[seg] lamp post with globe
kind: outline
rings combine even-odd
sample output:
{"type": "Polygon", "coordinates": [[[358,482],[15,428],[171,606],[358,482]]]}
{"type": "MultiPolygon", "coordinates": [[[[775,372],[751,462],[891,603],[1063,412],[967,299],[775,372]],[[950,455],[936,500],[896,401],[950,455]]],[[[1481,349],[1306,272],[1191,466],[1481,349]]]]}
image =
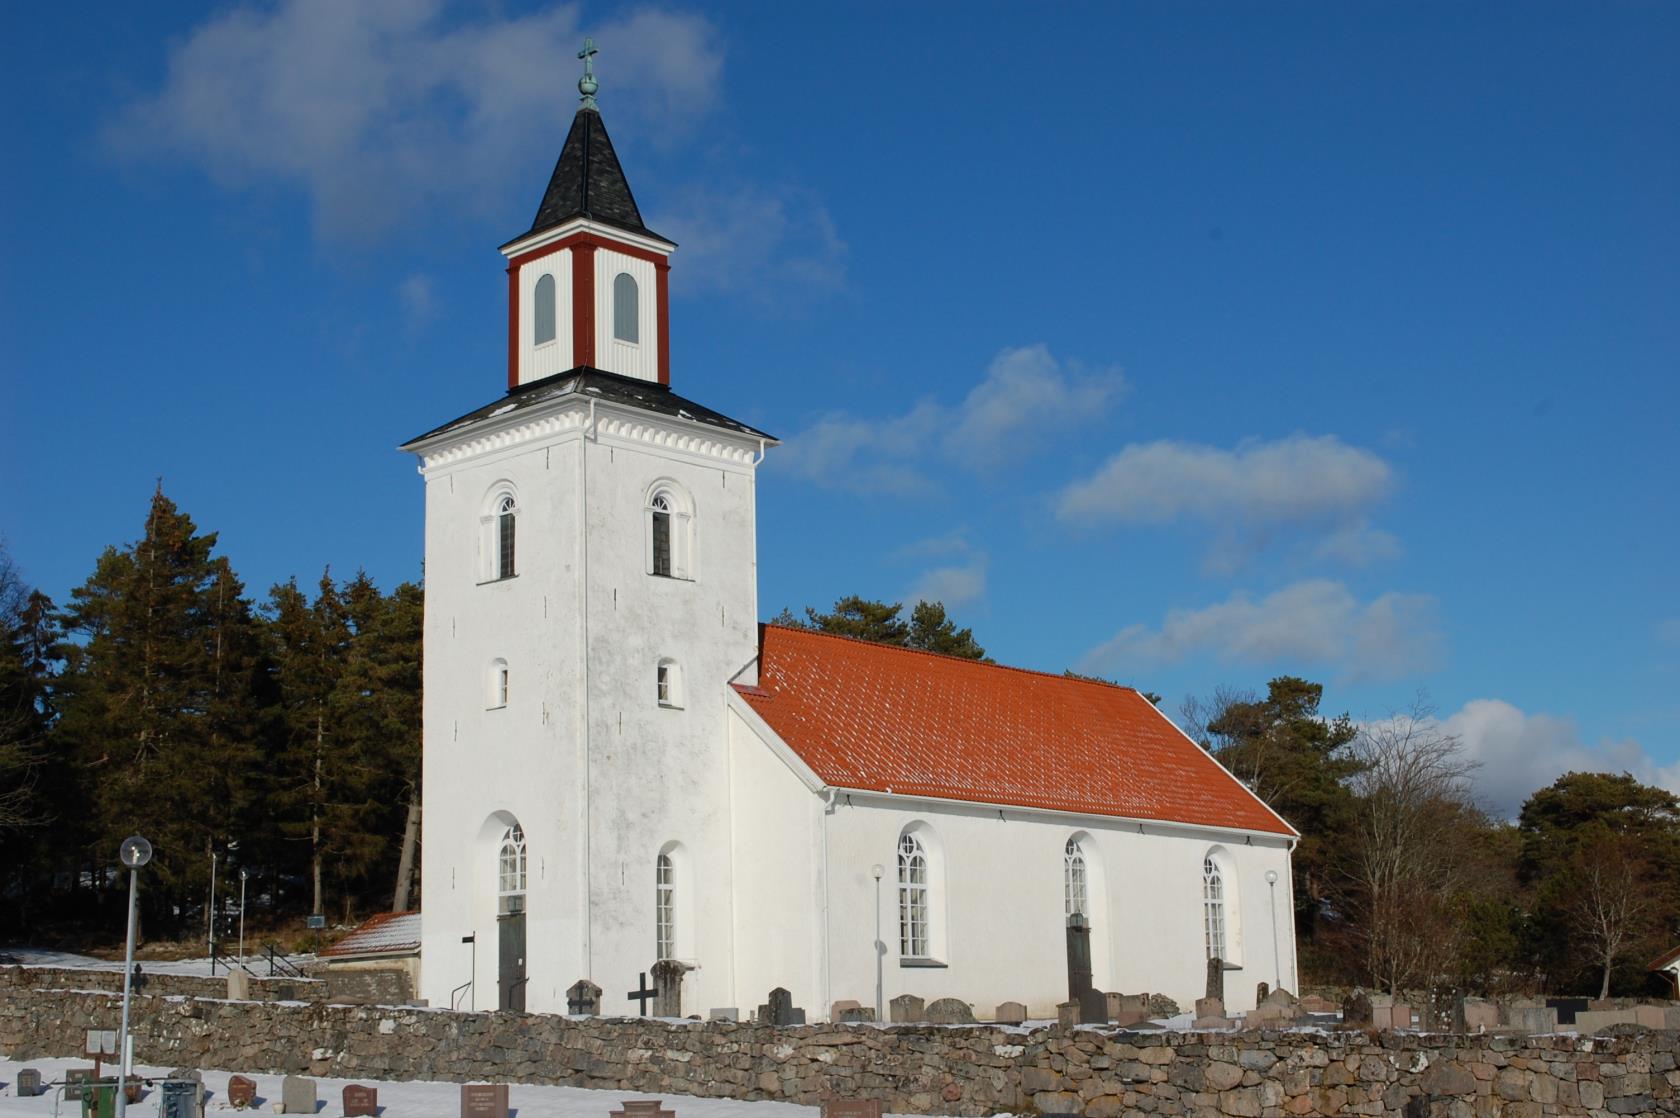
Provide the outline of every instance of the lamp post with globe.
{"type": "Polygon", "coordinates": [[[119,861],[130,870],[130,879],[121,1022],[118,1057],[119,1074],[115,1098],[115,1111],[118,1118],[125,1118],[129,1067],[129,1028],[136,931],[137,883],[138,870],[148,864],[152,856],[152,847],[148,840],[136,835],[124,840],[119,849],[119,861]]]}

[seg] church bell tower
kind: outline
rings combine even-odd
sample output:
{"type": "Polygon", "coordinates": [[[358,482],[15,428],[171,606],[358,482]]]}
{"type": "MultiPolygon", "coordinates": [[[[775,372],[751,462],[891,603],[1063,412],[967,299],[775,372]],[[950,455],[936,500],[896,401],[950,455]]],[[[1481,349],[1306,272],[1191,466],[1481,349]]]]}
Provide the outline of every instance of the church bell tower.
{"type": "Polygon", "coordinates": [[[568,989],[582,979],[603,988],[602,1013],[630,1012],[625,991],[662,959],[688,968],[684,995],[695,1005],[729,1005],[733,967],[725,693],[729,683],[749,677],[757,652],[756,469],[772,437],[671,390],[667,275],[675,244],[647,228],[596,105],[591,43],[585,42],[582,97],[530,229],[503,246],[508,284],[506,392],[403,445],[419,459],[426,504],[422,818],[422,941],[420,995],[435,1006],[566,1011],[568,989]]]}

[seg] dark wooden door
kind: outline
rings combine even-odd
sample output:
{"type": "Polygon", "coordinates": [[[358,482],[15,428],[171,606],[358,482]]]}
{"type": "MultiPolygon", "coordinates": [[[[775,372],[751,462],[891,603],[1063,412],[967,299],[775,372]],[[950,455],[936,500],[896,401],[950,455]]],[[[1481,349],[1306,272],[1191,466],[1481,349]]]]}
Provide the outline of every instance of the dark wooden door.
{"type": "Polygon", "coordinates": [[[526,963],[526,924],[524,912],[501,914],[498,918],[499,959],[498,974],[498,1009],[523,1011],[525,1007],[526,963]]]}

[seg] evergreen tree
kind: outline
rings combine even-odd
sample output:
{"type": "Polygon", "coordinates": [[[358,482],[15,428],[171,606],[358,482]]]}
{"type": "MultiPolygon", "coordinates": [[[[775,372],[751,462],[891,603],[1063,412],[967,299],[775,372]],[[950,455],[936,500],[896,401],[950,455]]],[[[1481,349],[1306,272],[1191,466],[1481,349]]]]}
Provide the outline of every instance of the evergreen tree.
{"type": "Polygon", "coordinates": [[[148,911],[170,923],[181,906],[207,886],[210,853],[244,836],[257,781],[259,707],[266,676],[257,632],[242,587],[225,559],[214,557],[215,533],[202,534],[158,486],[153,496],[141,540],[126,549],[106,548],[88,581],[74,591],[62,623],[78,641],[66,645],[66,668],[59,682],[57,733],[81,774],[89,861],[95,870],[111,863],[122,838],[136,832],[151,839],[156,853],[149,876],[148,911]]]}
{"type": "Polygon", "coordinates": [[[943,654],[991,662],[986,656],[984,648],[977,643],[970,628],[957,629],[954,622],[948,618],[942,602],[919,601],[912,611],[909,631],[905,642],[910,647],[943,654]]]}
{"type": "Polygon", "coordinates": [[[911,628],[901,617],[902,603],[889,604],[852,595],[837,600],[831,612],[821,615],[813,608],[807,607],[808,626],[819,631],[879,643],[906,646],[911,628]]]}
{"type": "Polygon", "coordinates": [[[47,756],[46,737],[51,715],[51,664],[57,636],[51,600],[25,584],[3,543],[0,543],[0,842],[11,832],[47,822],[50,812],[39,796],[38,781],[47,756]]]}

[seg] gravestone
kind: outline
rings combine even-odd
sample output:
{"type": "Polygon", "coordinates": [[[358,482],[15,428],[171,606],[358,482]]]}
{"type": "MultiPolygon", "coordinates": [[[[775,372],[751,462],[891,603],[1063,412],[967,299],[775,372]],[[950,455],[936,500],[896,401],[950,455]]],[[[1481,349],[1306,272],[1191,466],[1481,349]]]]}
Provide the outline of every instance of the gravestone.
{"type": "Polygon", "coordinates": [[[883,1118],[883,1105],[879,1099],[824,1099],[821,1108],[821,1118],[883,1118]]]}
{"type": "Polygon", "coordinates": [[[1571,1025],[1575,1023],[1577,1012],[1589,1011],[1592,1007],[1590,999],[1577,997],[1562,997],[1560,998],[1547,998],[1544,1004],[1556,1010],[1559,1024],[1564,1025],[1571,1025]]]}
{"type": "Polygon", "coordinates": [[[227,977],[227,999],[241,1001],[250,1000],[250,975],[244,971],[239,969],[229,970],[227,977]]]}
{"type": "Polygon", "coordinates": [[[1223,1002],[1225,997],[1224,990],[1224,960],[1217,958],[1209,958],[1206,964],[1206,983],[1205,998],[1216,998],[1223,1002]]]}
{"type": "Polygon", "coordinates": [[[349,1084],[344,1087],[342,1093],[342,1112],[345,1118],[368,1118],[379,1115],[377,1088],[356,1084],[349,1084]]]}
{"type": "Polygon", "coordinates": [[[1225,1012],[1223,1000],[1212,997],[1204,997],[1195,1001],[1195,1017],[1199,1018],[1218,1017],[1223,1017],[1225,1012]]]}
{"type": "Polygon", "coordinates": [[[675,1118],[675,1111],[663,1109],[663,1100],[658,1099],[650,1100],[627,1100],[620,1102],[621,1109],[609,1112],[611,1118],[675,1118]]]}
{"type": "Polygon", "coordinates": [[[805,1010],[792,1006],[791,993],[784,988],[778,987],[769,992],[768,1001],[758,1007],[758,1023],[782,1027],[805,1024],[805,1010]]]}
{"type": "Polygon", "coordinates": [[[38,1069],[30,1068],[23,1068],[18,1071],[15,1086],[16,1094],[21,1097],[32,1097],[41,1093],[42,1076],[38,1069]]]}
{"type": "Polygon", "coordinates": [[[1270,987],[1267,982],[1262,981],[1257,984],[1256,993],[1256,1006],[1264,1004],[1270,992],[1270,987]]]}
{"type": "Polygon", "coordinates": [[[1072,1000],[1059,1003],[1057,1008],[1058,1012],[1057,1019],[1058,1027],[1067,1028],[1072,1028],[1080,1023],[1079,1004],[1077,1000],[1072,1000]]]}
{"type": "Polygon", "coordinates": [[[82,1101],[87,1087],[95,1079],[95,1068],[70,1068],[65,1071],[65,1085],[63,1096],[66,1101],[82,1101]]]}
{"type": "Polygon", "coordinates": [[[256,1096],[256,1083],[252,1079],[238,1075],[231,1075],[228,1080],[226,1094],[228,1104],[238,1109],[243,1109],[254,1104],[256,1096]]]}
{"type": "Polygon", "coordinates": [[[929,1023],[945,1025],[966,1024],[974,1024],[976,1020],[969,1004],[954,998],[942,998],[934,1001],[926,1007],[926,1018],[929,1023]]]}
{"type": "Polygon", "coordinates": [[[203,1110],[201,1084],[193,1080],[169,1078],[160,1083],[158,1097],[158,1118],[201,1118],[203,1110]]]}
{"type": "Polygon", "coordinates": [[[460,1118],[508,1118],[509,1100],[509,1089],[507,1084],[463,1084],[460,1089],[460,1118]]]}
{"type": "Polygon", "coordinates": [[[317,1111],[317,1086],[314,1080],[296,1076],[286,1076],[282,1081],[282,1113],[313,1114],[317,1111]]]}
{"type": "Polygon", "coordinates": [[[1015,1002],[1004,1002],[998,1006],[994,1016],[994,1022],[1001,1024],[1018,1025],[1023,1023],[1026,1019],[1026,1008],[1023,1003],[1015,1002]]]}
{"type": "Polygon", "coordinates": [[[712,1021],[718,1021],[739,1022],[739,1009],[735,1007],[721,1007],[710,1009],[708,1019],[712,1021]]]}
{"type": "Polygon", "coordinates": [[[922,998],[909,994],[904,994],[893,998],[889,1004],[889,1018],[892,1023],[922,1023],[925,1019],[925,1004],[922,998]]]}
{"type": "Polygon", "coordinates": [[[1135,1023],[1149,1018],[1149,994],[1128,995],[1111,992],[1106,995],[1107,999],[1107,1015],[1110,1020],[1120,1024],[1135,1023]]]}
{"type": "MultiPolygon", "coordinates": [[[[861,1003],[855,1000],[837,1000],[832,1004],[829,1020],[833,1022],[841,1022],[848,1019],[847,1014],[855,1014],[862,1009],[861,1003]]],[[[854,1016],[850,1020],[858,1020],[858,1017],[854,1016]]]]}
{"type": "Polygon", "coordinates": [[[688,970],[693,969],[690,965],[674,959],[661,959],[654,964],[652,969],[657,995],[654,1002],[654,1015],[658,1017],[675,1018],[683,1016],[681,1005],[681,996],[683,977],[688,970]]]}
{"type": "MultiPolygon", "coordinates": [[[[1525,1034],[1551,1034],[1558,1030],[1557,1010],[1547,1006],[1510,1006],[1505,1015],[1506,1019],[1505,1024],[1514,1031],[1525,1034]]],[[[1577,1029],[1581,1014],[1577,1014],[1577,1029]]]]}
{"type": "Polygon", "coordinates": [[[1370,996],[1362,989],[1356,988],[1344,997],[1342,1007],[1342,1027],[1347,1028],[1371,1028],[1373,1023],[1373,1006],[1370,996]]]}
{"type": "Polygon", "coordinates": [[[1107,996],[1104,992],[1093,988],[1082,992],[1079,998],[1081,1023],[1096,1024],[1107,1023],[1109,1019],[1107,1011],[1107,996]]]}
{"type": "Polygon", "coordinates": [[[593,1016],[599,1014],[602,991],[600,987],[587,979],[580,979],[567,990],[567,1010],[569,1014],[593,1016]]]}
{"type": "Polygon", "coordinates": [[[1498,1028],[1499,1022],[1498,1008],[1496,1004],[1485,999],[1468,997],[1459,1000],[1455,1007],[1453,1029],[1458,1034],[1477,1034],[1498,1028]]]}

